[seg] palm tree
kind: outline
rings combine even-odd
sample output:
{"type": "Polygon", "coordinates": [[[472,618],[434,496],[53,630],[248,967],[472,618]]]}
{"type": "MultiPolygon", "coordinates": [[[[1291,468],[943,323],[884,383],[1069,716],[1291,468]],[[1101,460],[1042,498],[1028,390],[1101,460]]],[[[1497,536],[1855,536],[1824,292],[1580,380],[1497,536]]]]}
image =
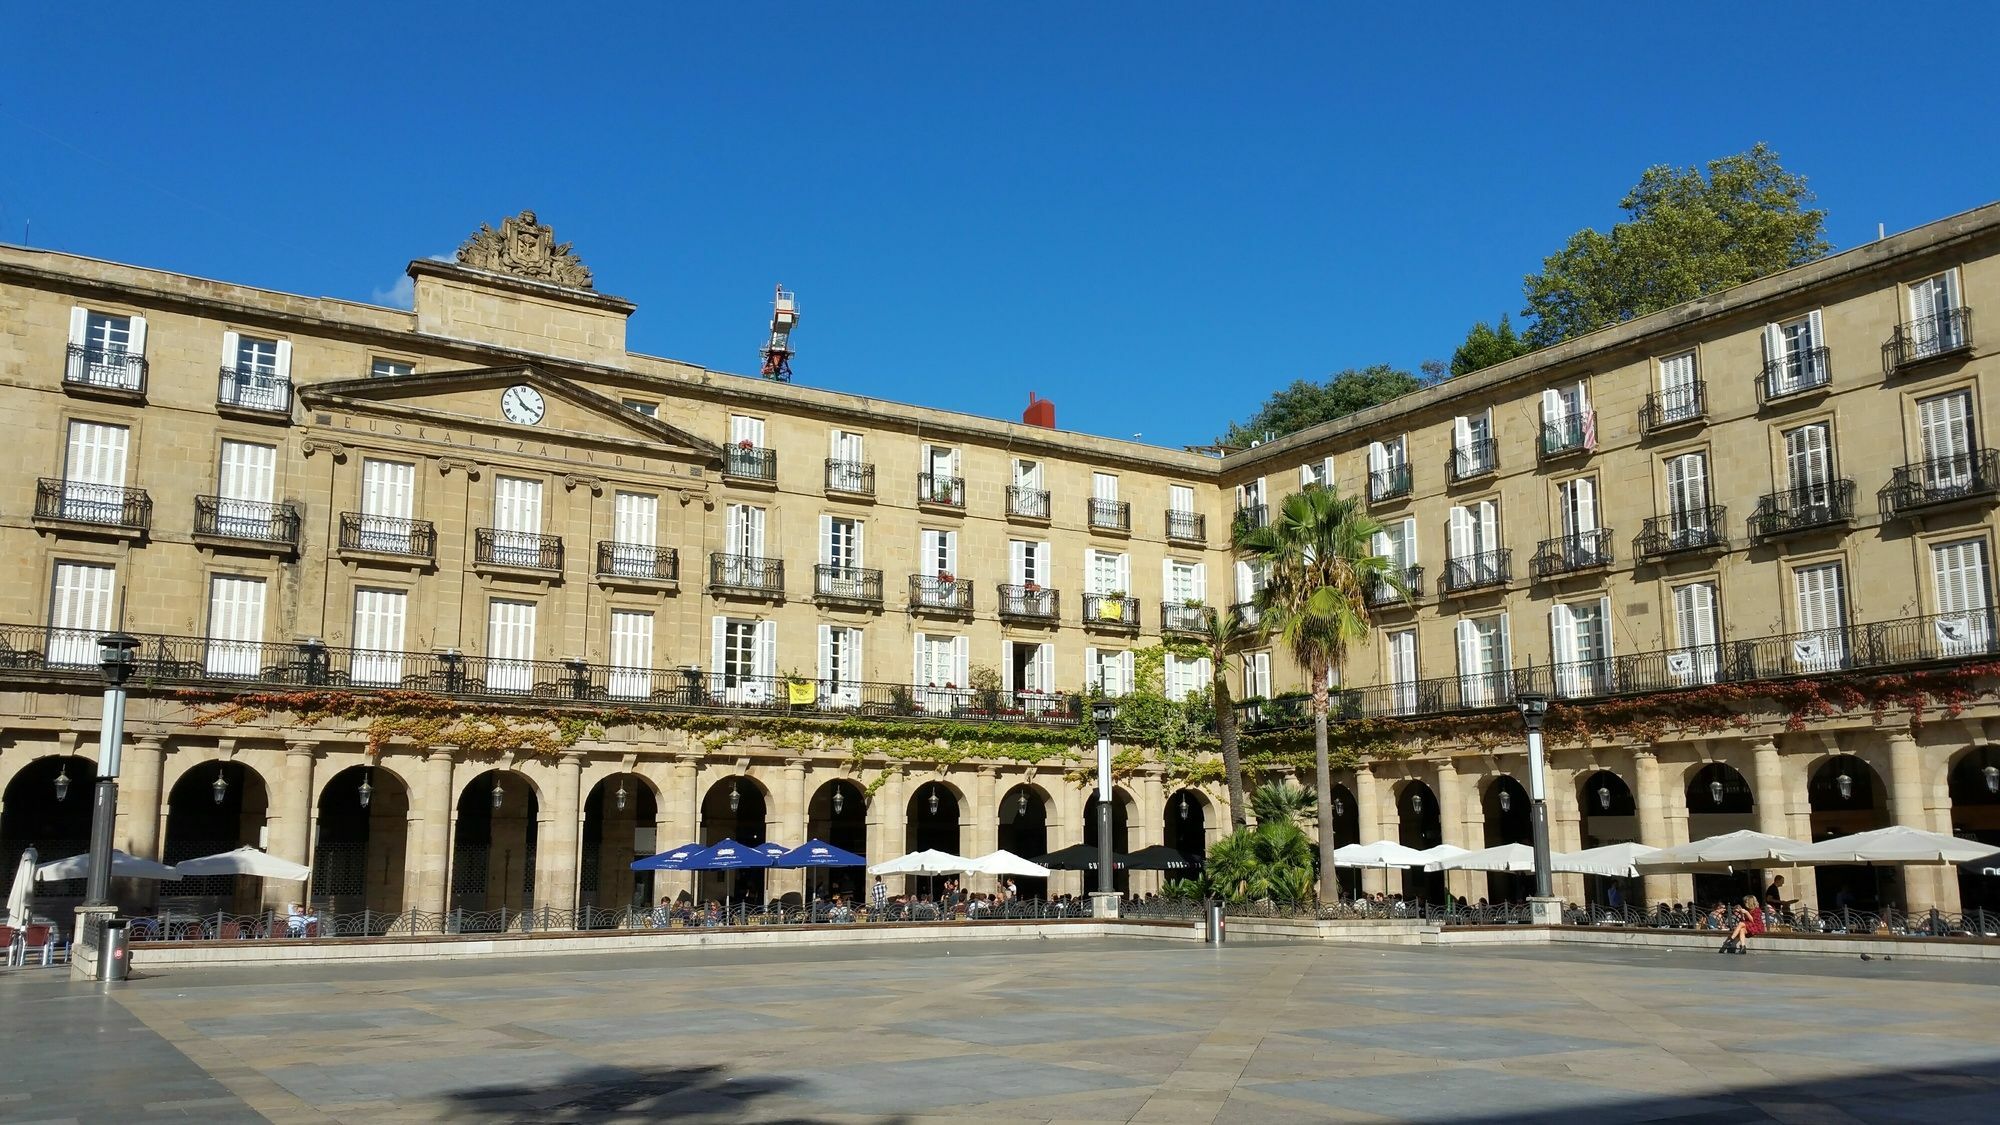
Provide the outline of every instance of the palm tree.
{"type": "MultiPolygon", "coordinates": [[[[1328,718],[1330,684],[1340,678],[1349,645],[1369,637],[1369,592],[1380,585],[1406,598],[1401,576],[1390,560],[1375,553],[1373,540],[1383,527],[1363,511],[1357,498],[1339,496],[1330,488],[1314,485],[1287,496],[1275,518],[1265,527],[1243,529],[1235,543],[1239,550],[1264,564],[1268,580],[1257,598],[1262,634],[1279,639],[1309,674],[1316,768],[1315,795],[1320,808],[1331,808],[1328,718]]],[[[1329,821],[1318,834],[1320,898],[1325,903],[1337,898],[1333,833],[1329,821]]]]}
{"type": "Polygon", "coordinates": [[[1206,649],[1211,668],[1211,695],[1227,784],[1232,828],[1238,831],[1247,825],[1247,813],[1237,725],[1229,685],[1230,664],[1236,649],[1250,635],[1241,615],[1234,607],[1200,606],[1201,642],[1206,649]]]}
{"type": "Polygon", "coordinates": [[[1312,844],[1302,829],[1293,824],[1278,822],[1240,831],[1218,842],[1208,853],[1205,872],[1215,893],[1234,901],[1266,899],[1289,903],[1305,900],[1312,895],[1314,859],[1312,844]]]}
{"type": "Polygon", "coordinates": [[[1259,825],[1282,823],[1295,824],[1316,819],[1318,805],[1315,792],[1290,781],[1280,780],[1262,785],[1251,795],[1250,804],[1259,825]]]}

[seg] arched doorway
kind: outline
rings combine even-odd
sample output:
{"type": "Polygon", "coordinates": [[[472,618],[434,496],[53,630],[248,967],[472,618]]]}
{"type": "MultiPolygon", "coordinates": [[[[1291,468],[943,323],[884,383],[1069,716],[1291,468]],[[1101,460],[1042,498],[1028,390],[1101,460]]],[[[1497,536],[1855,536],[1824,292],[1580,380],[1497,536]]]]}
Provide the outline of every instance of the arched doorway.
{"type": "MultiPolygon", "coordinates": [[[[162,861],[169,864],[244,847],[262,845],[268,810],[268,789],[257,771],[233,761],[197,764],[183,773],[170,790],[162,861]]],[[[240,914],[258,913],[262,908],[262,879],[252,876],[226,875],[191,878],[161,884],[161,905],[197,914],[222,912],[240,914]]]]}
{"type": "MultiPolygon", "coordinates": [[[[1691,775],[1685,790],[1689,839],[1698,840],[1735,831],[1757,829],[1753,791],[1747,779],[1736,769],[1722,762],[1710,762],[1691,775]]],[[[1691,880],[1696,902],[1705,909],[1719,902],[1736,903],[1745,895],[1759,893],[1760,877],[1756,872],[1744,871],[1733,873],[1695,873],[1691,880]]]]}
{"type": "Polygon", "coordinates": [[[408,787],[394,771],[378,766],[353,766],[336,773],[322,789],[318,800],[311,895],[316,914],[363,914],[363,919],[341,923],[341,932],[382,931],[402,908],[409,804],[408,787]]]}
{"type": "Polygon", "coordinates": [[[657,838],[658,799],[650,782],[635,773],[617,773],[598,781],[584,801],[578,899],[586,912],[579,925],[613,926],[620,911],[645,909],[654,899],[654,871],[632,871],[633,860],[656,853],[661,846],[657,838]]]}
{"type": "MultiPolygon", "coordinates": [[[[941,781],[932,780],[919,785],[909,799],[906,809],[906,846],[909,851],[934,850],[961,855],[961,823],[959,795],[955,789],[941,781]]],[[[943,887],[947,877],[927,877],[909,885],[920,889],[918,893],[934,895],[943,887]]]]}
{"type": "Polygon", "coordinates": [[[1190,870],[1166,873],[1166,879],[1173,880],[1192,877],[1205,862],[1207,826],[1212,806],[1207,797],[1196,789],[1184,788],[1170,795],[1164,812],[1162,841],[1188,858],[1192,866],[1190,870]]]}
{"type": "MultiPolygon", "coordinates": [[[[1834,754],[1815,768],[1808,782],[1811,839],[1815,842],[1887,826],[1890,822],[1886,807],[1886,788],[1872,766],[1852,754],[1834,754]]],[[[1854,909],[1874,911],[1902,901],[1900,879],[1895,868],[1854,865],[1821,866],[1814,868],[1819,907],[1823,910],[1854,909]]]]}
{"type": "MultiPolygon", "coordinates": [[[[1331,787],[1332,811],[1330,822],[1336,847],[1367,842],[1360,839],[1359,826],[1359,806],[1348,785],[1336,782],[1331,787]]],[[[1362,870],[1350,867],[1336,867],[1336,875],[1343,897],[1350,900],[1360,897],[1362,890],[1362,870]]]]}
{"type": "Polygon", "coordinates": [[[518,771],[495,769],[478,774],[462,789],[458,802],[451,874],[451,904],[454,909],[482,913],[491,912],[491,917],[466,917],[461,924],[465,930],[500,929],[504,924],[500,911],[515,914],[532,905],[538,828],[539,794],[532,782],[518,771]]]}
{"type": "MultiPolygon", "coordinates": [[[[1049,795],[1038,786],[1024,782],[1008,790],[1001,798],[999,808],[999,848],[1032,861],[1051,851],[1048,830],[1049,795]]],[[[1013,877],[1016,887],[1022,899],[1047,899],[1048,879],[1039,877],[1013,877]]]]}
{"type": "MultiPolygon", "coordinates": [[[[1599,769],[1578,781],[1576,796],[1580,817],[1580,828],[1584,848],[1637,841],[1639,837],[1635,798],[1626,782],[1612,771],[1599,769]]],[[[1586,875],[1584,879],[1586,899],[1594,904],[1607,902],[1610,887],[1623,881],[1602,876],[1586,875]]]]}
{"type": "MultiPolygon", "coordinates": [[[[767,840],[769,797],[762,785],[746,775],[720,779],[710,787],[703,801],[700,843],[711,846],[727,838],[754,848],[767,840]]],[[[701,901],[716,900],[762,906],[766,900],[766,871],[757,867],[737,870],[695,873],[695,897],[701,901]]]]}
{"type": "MultiPolygon", "coordinates": [[[[1404,783],[1397,793],[1398,825],[1398,842],[1407,847],[1422,850],[1442,844],[1441,820],[1438,801],[1431,787],[1421,780],[1412,780],[1404,783]]],[[[1429,872],[1417,867],[1404,868],[1403,893],[1406,898],[1432,903],[1442,903],[1447,898],[1444,872],[1429,872]]]]}
{"type": "MultiPolygon", "coordinates": [[[[1510,775],[1500,775],[1485,786],[1482,798],[1485,848],[1509,844],[1533,844],[1532,806],[1525,788],[1510,775]]],[[[1487,898],[1493,903],[1525,902],[1533,893],[1534,873],[1504,872],[1488,872],[1487,877],[1487,898]]]]}
{"type": "MultiPolygon", "coordinates": [[[[1129,828],[1133,803],[1132,799],[1123,789],[1114,787],[1112,809],[1112,846],[1115,854],[1127,854],[1131,851],[1129,828]]],[[[1098,824],[1098,800],[1094,788],[1085,804],[1083,831],[1084,842],[1087,847],[1095,848],[1099,845],[1098,824]]],[[[1129,873],[1121,868],[1113,871],[1113,888],[1122,895],[1129,892],[1129,873]]],[[[1086,870],[1083,874],[1085,892],[1096,890],[1099,885],[1097,871],[1086,870]]]]}
{"type": "MultiPolygon", "coordinates": [[[[873,862],[875,858],[866,856],[868,798],[862,787],[850,779],[831,780],[818,788],[808,805],[808,837],[863,856],[873,862]]],[[[807,886],[824,899],[839,895],[850,902],[862,900],[867,886],[865,868],[807,869],[807,886]]]]}
{"type": "MultiPolygon", "coordinates": [[[[1948,787],[1951,803],[1952,828],[1955,835],[1989,844],[2000,851],[2000,748],[1989,745],[1974,748],[1962,754],[1950,770],[1948,787]]],[[[1975,875],[1961,871],[1959,876],[1962,909],[2000,912],[2000,877],[1975,875]]]]}
{"type": "MultiPolygon", "coordinates": [[[[55,755],[37,759],[24,766],[9,782],[0,801],[0,903],[5,903],[25,849],[35,848],[38,862],[48,862],[88,852],[96,776],[94,761],[83,757],[55,755]]],[[[35,914],[61,919],[82,901],[86,880],[78,879],[44,883],[29,888],[35,914]]]]}

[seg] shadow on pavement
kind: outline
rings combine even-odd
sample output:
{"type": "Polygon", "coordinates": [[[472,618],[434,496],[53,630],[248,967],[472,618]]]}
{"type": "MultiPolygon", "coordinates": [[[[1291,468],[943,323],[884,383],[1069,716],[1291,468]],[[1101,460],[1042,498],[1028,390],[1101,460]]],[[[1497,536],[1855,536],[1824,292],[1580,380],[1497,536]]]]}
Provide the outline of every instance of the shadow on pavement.
{"type": "Polygon", "coordinates": [[[708,1065],[677,1067],[666,1066],[638,1068],[609,1065],[590,1067],[535,1085],[497,1085],[456,1091],[444,1096],[452,1105],[445,1115],[448,1119],[534,1123],[635,1120],[741,1120],[747,1118],[787,1125],[807,1125],[819,1117],[768,1117],[757,1113],[756,1102],[773,1096],[794,1093],[801,1083],[785,1077],[734,1077],[726,1067],[708,1065]]]}

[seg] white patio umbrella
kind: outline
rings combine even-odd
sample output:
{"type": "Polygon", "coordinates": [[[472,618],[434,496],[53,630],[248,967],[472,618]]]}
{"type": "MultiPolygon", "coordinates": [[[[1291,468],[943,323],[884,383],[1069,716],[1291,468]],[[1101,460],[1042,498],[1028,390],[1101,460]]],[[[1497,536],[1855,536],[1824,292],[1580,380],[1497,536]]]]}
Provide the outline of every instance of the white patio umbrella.
{"type": "MultiPolygon", "coordinates": [[[[114,876],[177,882],[183,876],[172,867],[129,855],[121,850],[114,850],[112,856],[112,872],[114,876]]],[[[88,852],[40,865],[35,871],[36,880],[46,882],[85,877],[89,873],[90,859],[88,852]]]]}
{"type": "Polygon", "coordinates": [[[1535,869],[1534,850],[1529,844],[1509,843],[1452,856],[1427,863],[1426,870],[1434,871],[1457,870],[1516,873],[1531,872],[1535,869]]]}
{"type": "Polygon", "coordinates": [[[1895,825],[1835,838],[1800,847],[1791,858],[1799,864],[1945,864],[1980,858],[1992,852],[1992,845],[1901,825],[1895,825]]]}
{"type": "Polygon", "coordinates": [[[1441,843],[1417,852],[1418,863],[1428,870],[1432,869],[1431,864],[1467,855],[1469,850],[1453,845],[1441,843]]]}
{"type": "Polygon", "coordinates": [[[8,896],[6,920],[12,924],[19,925],[29,920],[29,902],[38,856],[37,850],[31,847],[24,850],[8,896]]]}
{"type": "Polygon", "coordinates": [[[870,867],[869,872],[876,875],[935,875],[965,872],[970,861],[964,857],[932,849],[928,849],[901,856],[870,867]]]}
{"type": "Polygon", "coordinates": [[[1630,842],[1606,845],[1571,853],[1551,853],[1551,871],[1557,872],[1614,877],[1636,877],[1639,872],[1635,865],[1639,859],[1656,854],[1661,849],[1630,842]]]}
{"type": "Polygon", "coordinates": [[[187,877],[227,875],[250,875],[283,881],[304,882],[312,876],[310,867],[276,857],[253,847],[242,847],[231,851],[187,860],[175,865],[174,870],[187,877]]]}
{"type": "Polygon", "coordinates": [[[1792,866],[1799,851],[1809,845],[1795,840],[1748,830],[1740,830],[1664,849],[1635,860],[1634,867],[1642,873],[1726,872],[1741,870],[1792,866]]]}
{"type": "Polygon", "coordinates": [[[1335,849],[1334,860],[1336,866],[1363,867],[1381,867],[1420,866],[1427,862],[1421,851],[1391,841],[1379,841],[1374,843],[1345,845],[1335,849]]]}
{"type": "Polygon", "coordinates": [[[1050,869],[1002,849],[967,861],[963,871],[967,873],[999,876],[1010,875],[1045,878],[1051,875],[1050,869]]]}

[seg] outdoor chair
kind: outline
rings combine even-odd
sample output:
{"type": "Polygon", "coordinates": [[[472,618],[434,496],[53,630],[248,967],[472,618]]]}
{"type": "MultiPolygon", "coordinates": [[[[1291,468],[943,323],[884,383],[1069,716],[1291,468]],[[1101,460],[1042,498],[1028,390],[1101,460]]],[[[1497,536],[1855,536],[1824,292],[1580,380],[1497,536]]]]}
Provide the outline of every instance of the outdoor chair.
{"type": "Polygon", "coordinates": [[[0,925],[0,947],[5,949],[5,966],[10,967],[18,964],[24,953],[17,945],[21,938],[21,934],[15,927],[7,925],[0,925]]]}
{"type": "Polygon", "coordinates": [[[53,964],[57,945],[54,925],[44,923],[36,923],[26,926],[22,933],[21,941],[22,953],[19,963],[25,965],[27,956],[39,951],[41,959],[40,964],[44,966],[53,964]]]}
{"type": "Polygon", "coordinates": [[[216,936],[219,940],[240,940],[243,936],[241,924],[235,921],[220,922],[216,936]]]}

